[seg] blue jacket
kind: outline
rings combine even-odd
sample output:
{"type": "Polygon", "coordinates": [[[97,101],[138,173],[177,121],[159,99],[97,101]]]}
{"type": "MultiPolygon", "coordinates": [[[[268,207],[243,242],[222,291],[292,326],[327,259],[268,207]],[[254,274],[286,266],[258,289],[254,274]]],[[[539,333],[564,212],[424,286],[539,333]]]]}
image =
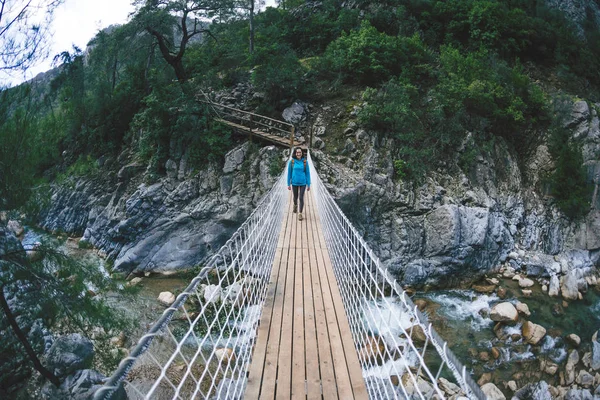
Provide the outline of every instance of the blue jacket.
{"type": "Polygon", "coordinates": [[[293,185],[294,186],[303,186],[311,184],[309,166],[303,157],[301,160],[293,159],[288,162],[288,167],[287,186],[293,185]],[[307,166],[305,168],[305,161],[307,166]]]}

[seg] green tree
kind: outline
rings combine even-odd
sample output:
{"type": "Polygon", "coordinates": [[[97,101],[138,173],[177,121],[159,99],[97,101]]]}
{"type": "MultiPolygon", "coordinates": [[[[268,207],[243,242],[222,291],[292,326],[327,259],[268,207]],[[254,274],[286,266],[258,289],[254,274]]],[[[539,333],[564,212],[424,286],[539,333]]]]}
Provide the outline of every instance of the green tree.
{"type": "Polygon", "coordinates": [[[549,178],[549,185],[550,193],[556,200],[558,207],[570,218],[574,219],[581,218],[589,212],[590,204],[591,186],[587,180],[587,176],[580,147],[572,140],[570,130],[565,127],[565,121],[572,107],[572,99],[562,96],[554,99],[554,117],[550,128],[549,141],[549,150],[554,162],[554,169],[549,178]]]}
{"type": "MultiPolygon", "coordinates": [[[[57,334],[79,332],[90,338],[93,329],[101,327],[106,335],[102,338],[97,338],[95,342],[97,348],[101,347],[101,341],[108,341],[110,335],[129,326],[127,320],[119,313],[107,306],[103,300],[96,297],[96,293],[117,289],[110,279],[95,265],[78,262],[49,246],[37,245],[29,249],[27,255],[20,245],[16,246],[7,245],[7,237],[4,227],[0,227],[3,237],[0,241],[0,307],[3,313],[0,322],[0,331],[5,332],[8,328],[13,332],[13,336],[3,336],[3,341],[0,345],[3,354],[6,349],[20,347],[25,350],[13,353],[11,359],[1,359],[0,368],[3,372],[13,366],[28,362],[45,378],[57,386],[61,383],[58,378],[44,366],[39,357],[44,351],[43,342],[33,336],[32,325],[41,325],[57,334]]],[[[11,386],[11,378],[5,375],[0,378],[0,387],[11,386]]],[[[110,355],[100,352],[99,356],[109,360],[110,355]]],[[[111,368],[110,362],[104,364],[111,368]]]]}
{"type": "Polygon", "coordinates": [[[189,78],[184,62],[184,55],[191,40],[199,35],[204,34],[210,35],[210,31],[204,21],[220,14],[230,15],[233,5],[230,1],[218,0],[137,0],[139,7],[134,17],[133,22],[153,36],[157,43],[161,54],[164,59],[172,68],[178,81],[183,85],[189,78]]]}
{"type": "Polygon", "coordinates": [[[5,74],[17,71],[25,71],[39,60],[47,55],[47,40],[49,33],[49,27],[55,10],[64,0],[41,0],[34,3],[30,1],[6,0],[0,0],[0,74],[5,74]]]}

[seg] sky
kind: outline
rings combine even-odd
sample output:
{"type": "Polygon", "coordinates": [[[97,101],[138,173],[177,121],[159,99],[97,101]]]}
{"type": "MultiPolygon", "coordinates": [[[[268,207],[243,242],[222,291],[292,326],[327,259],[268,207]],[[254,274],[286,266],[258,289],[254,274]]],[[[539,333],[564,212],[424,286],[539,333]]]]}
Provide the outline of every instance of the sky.
{"type": "MultiPolygon", "coordinates": [[[[50,50],[48,58],[29,70],[24,74],[20,74],[10,77],[2,76],[1,79],[10,86],[14,86],[31,79],[40,73],[53,68],[52,61],[54,56],[65,51],[73,51],[73,44],[84,51],[88,42],[101,30],[113,24],[123,24],[127,22],[130,13],[134,11],[132,0],[65,0],[63,4],[56,10],[51,28],[50,45],[50,50]]],[[[275,0],[266,0],[266,6],[275,6],[275,0]]]]}
{"type": "Polygon", "coordinates": [[[63,4],[55,11],[50,40],[51,47],[48,59],[27,71],[26,75],[14,76],[10,84],[14,85],[35,77],[38,73],[46,71],[52,68],[52,60],[55,55],[65,51],[72,51],[72,46],[75,45],[84,51],[87,43],[96,35],[98,31],[113,24],[122,24],[128,21],[128,16],[134,9],[130,0],[65,0],[63,4]]]}

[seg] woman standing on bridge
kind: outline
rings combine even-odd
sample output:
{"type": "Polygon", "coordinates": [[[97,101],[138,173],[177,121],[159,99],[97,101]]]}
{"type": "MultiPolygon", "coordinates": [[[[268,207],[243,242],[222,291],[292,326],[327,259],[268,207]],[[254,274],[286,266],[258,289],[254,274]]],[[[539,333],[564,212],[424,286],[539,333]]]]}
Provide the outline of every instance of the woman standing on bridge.
{"type": "Polygon", "coordinates": [[[310,191],[310,174],[306,159],[301,148],[297,147],[294,151],[291,159],[288,165],[288,173],[287,180],[288,190],[293,190],[293,199],[294,203],[293,210],[295,214],[298,210],[298,199],[299,201],[299,207],[298,220],[302,221],[303,217],[302,214],[304,206],[304,198],[305,190],[310,191]]]}

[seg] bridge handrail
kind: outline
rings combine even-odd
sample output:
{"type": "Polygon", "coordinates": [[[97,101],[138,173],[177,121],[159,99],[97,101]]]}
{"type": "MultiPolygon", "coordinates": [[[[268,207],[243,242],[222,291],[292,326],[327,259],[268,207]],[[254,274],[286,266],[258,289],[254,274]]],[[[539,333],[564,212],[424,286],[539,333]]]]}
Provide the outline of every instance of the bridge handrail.
{"type": "MultiPolygon", "coordinates": [[[[261,200],[248,218],[222,247],[215,253],[182,293],[178,295],[174,303],[167,308],[146,334],[141,337],[128,356],[123,359],[113,374],[94,395],[94,400],[110,399],[114,396],[134,365],[147,351],[156,337],[164,334],[177,311],[183,311],[191,326],[178,346],[191,336],[197,339],[193,329],[199,317],[192,321],[188,311],[184,308],[187,301],[196,294],[200,283],[208,280],[210,274],[215,270],[221,271],[226,275],[236,266],[240,268],[251,257],[257,258],[256,254],[249,255],[256,250],[257,245],[261,245],[260,252],[266,261],[260,264],[270,269],[276,245],[281,224],[284,202],[287,197],[285,188],[286,174],[282,173],[273,186],[261,200]],[[263,232],[269,228],[270,240],[275,242],[269,244],[265,242],[263,232]],[[228,264],[227,270],[222,270],[222,264],[228,264]],[[267,224],[280,226],[268,226],[264,228],[267,224]]],[[[264,301],[270,270],[264,270],[262,284],[257,288],[253,288],[257,293],[252,294],[252,300],[259,305],[264,301]]],[[[165,370],[173,361],[176,351],[161,370],[161,380],[165,375],[165,370]]],[[[234,369],[231,360],[227,360],[223,375],[234,369]]],[[[149,398],[160,382],[158,378],[148,394],[142,397],[149,398]]],[[[218,339],[226,340],[226,345],[231,345],[231,337],[225,338],[222,332],[218,339]]],[[[198,340],[200,349],[209,336],[205,336],[202,341],[198,340]]],[[[208,301],[199,314],[203,314],[209,305],[208,301]]],[[[188,366],[184,379],[189,375],[192,366],[188,366]]],[[[215,313],[222,312],[225,301],[215,313]]],[[[214,326],[216,318],[210,324],[208,331],[214,326]]],[[[192,397],[199,396],[197,387],[192,397]]],[[[174,390],[179,391],[183,382],[174,390]]],[[[225,316],[231,318],[231,310],[225,316]]],[[[248,300],[244,292],[244,303],[248,300]]],[[[219,278],[220,284],[225,278],[219,278]]],[[[209,359],[214,356],[214,350],[209,359]]],[[[249,352],[244,357],[249,358],[249,352]]],[[[204,372],[200,380],[205,377],[204,372]]],[[[195,354],[194,360],[199,356],[195,354]]],[[[173,335],[170,329],[169,334],[173,335]]]]}
{"type": "Polygon", "coordinates": [[[275,119],[244,110],[207,100],[199,98],[196,101],[207,104],[213,107],[233,111],[231,112],[224,112],[222,111],[218,114],[223,118],[223,114],[242,122],[246,125],[250,124],[262,126],[266,128],[270,131],[273,130],[277,131],[277,136],[283,136],[279,133],[285,133],[286,140],[290,135],[293,137],[295,129],[294,125],[287,122],[275,119]],[[233,113],[241,114],[242,116],[237,115],[233,113]],[[247,116],[249,118],[244,118],[243,116],[247,116]],[[268,122],[263,122],[264,119],[268,122]]]}
{"type": "MultiPolygon", "coordinates": [[[[471,399],[486,399],[485,395],[467,372],[465,367],[449,349],[446,342],[442,339],[397,282],[381,264],[378,258],[343,212],[325,187],[314,166],[311,156],[309,152],[312,183],[326,242],[331,256],[335,276],[342,293],[344,306],[350,323],[354,341],[360,354],[364,354],[364,349],[369,347],[364,338],[373,333],[373,327],[364,323],[364,316],[357,313],[372,314],[364,303],[378,299],[390,306],[390,302],[386,299],[385,290],[378,285],[375,289],[377,295],[367,294],[370,280],[387,285],[403,305],[406,312],[415,316],[416,320],[408,331],[399,323],[402,332],[408,339],[409,353],[415,354],[419,361],[419,371],[423,370],[430,380],[437,394],[444,397],[436,382],[446,364],[465,394],[471,399]],[[423,359],[428,343],[433,345],[442,361],[436,376],[427,368],[423,359]],[[411,339],[417,323],[427,338],[423,350],[419,351],[411,339]],[[365,290],[364,294],[357,293],[356,288],[349,285],[358,283],[365,290]],[[367,276],[358,273],[359,267],[367,276]],[[366,300],[361,302],[361,296],[366,300]]],[[[383,380],[383,385],[388,385],[385,390],[381,389],[382,381],[378,385],[367,380],[367,386],[372,398],[395,398],[395,395],[388,397],[388,393],[394,393],[392,380],[383,380]]],[[[419,373],[415,376],[408,367],[406,370],[413,385],[421,398],[425,398],[418,388],[419,373]]],[[[361,361],[363,365],[363,372],[376,367],[369,357],[363,357],[361,361]]],[[[394,357],[386,348],[386,354],[372,354],[371,358],[394,357]]],[[[403,383],[399,382],[404,396],[409,397],[409,389],[405,388],[403,383]]],[[[389,318],[387,329],[391,331],[389,318]]]]}

